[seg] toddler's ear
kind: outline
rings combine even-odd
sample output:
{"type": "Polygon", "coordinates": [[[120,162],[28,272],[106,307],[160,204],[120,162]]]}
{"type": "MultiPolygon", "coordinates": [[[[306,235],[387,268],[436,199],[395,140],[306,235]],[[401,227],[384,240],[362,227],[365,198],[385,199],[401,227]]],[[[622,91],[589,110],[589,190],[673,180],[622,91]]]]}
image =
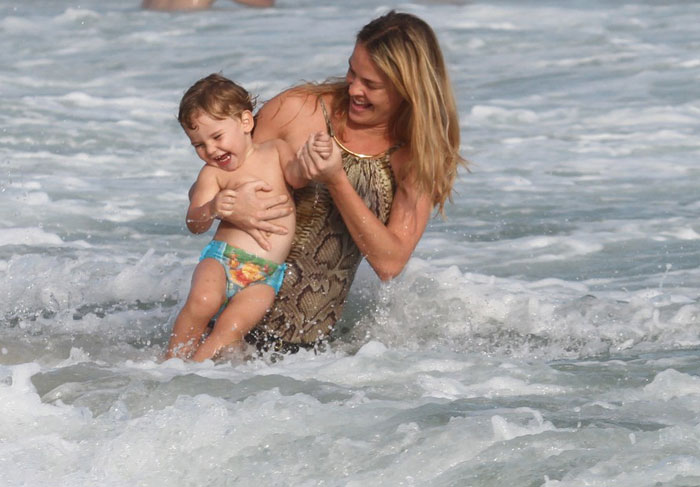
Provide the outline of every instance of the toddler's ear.
{"type": "Polygon", "coordinates": [[[242,127],[246,133],[251,133],[254,127],[255,123],[254,117],[251,111],[245,109],[240,115],[241,123],[242,127]]]}

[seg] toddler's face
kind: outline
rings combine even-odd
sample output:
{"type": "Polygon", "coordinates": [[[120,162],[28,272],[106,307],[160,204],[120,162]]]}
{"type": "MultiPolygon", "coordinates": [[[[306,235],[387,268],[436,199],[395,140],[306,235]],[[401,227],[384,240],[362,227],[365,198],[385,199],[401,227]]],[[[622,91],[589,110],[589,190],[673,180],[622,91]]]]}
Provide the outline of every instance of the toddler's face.
{"type": "Polygon", "coordinates": [[[192,128],[186,127],[184,129],[198,155],[207,164],[228,171],[236,170],[241,165],[252,148],[251,132],[253,123],[251,113],[246,111],[242,113],[240,117],[220,119],[214,118],[203,112],[192,118],[192,128]]]}

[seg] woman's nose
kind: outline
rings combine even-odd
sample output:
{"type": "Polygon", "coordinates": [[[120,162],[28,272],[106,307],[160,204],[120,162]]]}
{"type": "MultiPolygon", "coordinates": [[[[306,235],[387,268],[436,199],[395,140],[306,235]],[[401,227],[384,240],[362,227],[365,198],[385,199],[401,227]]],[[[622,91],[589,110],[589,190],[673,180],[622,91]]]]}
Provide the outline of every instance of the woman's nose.
{"type": "Polygon", "coordinates": [[[356,79],[348,80],[348,93],[352,96],[357,96],[361,94],[362,88],[360,83],[356,79]]]}

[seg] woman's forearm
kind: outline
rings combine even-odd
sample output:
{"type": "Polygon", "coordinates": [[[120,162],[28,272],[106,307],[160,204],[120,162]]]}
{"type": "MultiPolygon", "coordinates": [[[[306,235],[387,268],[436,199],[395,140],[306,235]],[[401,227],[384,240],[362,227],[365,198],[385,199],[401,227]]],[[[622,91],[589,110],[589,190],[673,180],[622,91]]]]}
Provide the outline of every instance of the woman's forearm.
{"type": "Polygon", "coordinates": [[[431,204],[428,198],[413,198],[408,191],[397,190],[387,224],[382,223],[372,212],[353,188],[348,178],[339,178],[331,184],[326,185],[354,241],[380,279],[386,281],[395,277],[403,270],[425,229],[431,212],[431,204]]]}
{"type": "Polygon", "coordinates": [[[333,143],[330,157],[323,157],[313,150],[314,137],[310,137],[298,153],[298,161],[305,177],[322,183],[326,186],[352,238],[381,280],[390,280],[401,272],[411,255],[424,231],[430,216],[432,205],[430,198],[420,194],[412,184],[405,179],[399,183],[394,196],[388,220],[385,224],[370,210],[351,184],[343,168],[340,148],[333,143]]]}

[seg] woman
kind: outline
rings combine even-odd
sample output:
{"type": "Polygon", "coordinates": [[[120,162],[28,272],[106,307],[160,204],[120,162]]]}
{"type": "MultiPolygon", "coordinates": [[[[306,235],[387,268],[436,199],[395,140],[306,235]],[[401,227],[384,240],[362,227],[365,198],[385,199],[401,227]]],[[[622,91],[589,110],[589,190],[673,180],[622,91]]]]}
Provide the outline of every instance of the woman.
{"type": "MultiPolygon", "coordinates": [[[[328,336],[340,314],[361,258],[365,257],[381,280],[390,280],[402,271],[424,231],[434,207],[441,213],[451,193],[458,166],[466,162],[459,154],[460,136],[454,97],[442,54],[434,32],[425,22],[413,15],[391,11],[367,24],[358,34],[345,79],[295,87],[268,101],[258,113],[254,140],[282,138],[295,148],[300,148],[300,164],[295,169],[313,183],[295,192],[297,212],[297,231],[288,262],[289,270],[274,306],[264,321],[246,338],[264,349],[285,350],[314,345],[328,336]],[[332,156],[324,160],[309,149],[317,132],[328,132],[337,143],[332,156]]],[[[241,189],[234,224],[247,227],[262,240],[261,231],[282,231],[260,220],[279,216],[283,209],[263,210],[273,202],[263,205],[255,201],[249,188],[241,189]]]]}

